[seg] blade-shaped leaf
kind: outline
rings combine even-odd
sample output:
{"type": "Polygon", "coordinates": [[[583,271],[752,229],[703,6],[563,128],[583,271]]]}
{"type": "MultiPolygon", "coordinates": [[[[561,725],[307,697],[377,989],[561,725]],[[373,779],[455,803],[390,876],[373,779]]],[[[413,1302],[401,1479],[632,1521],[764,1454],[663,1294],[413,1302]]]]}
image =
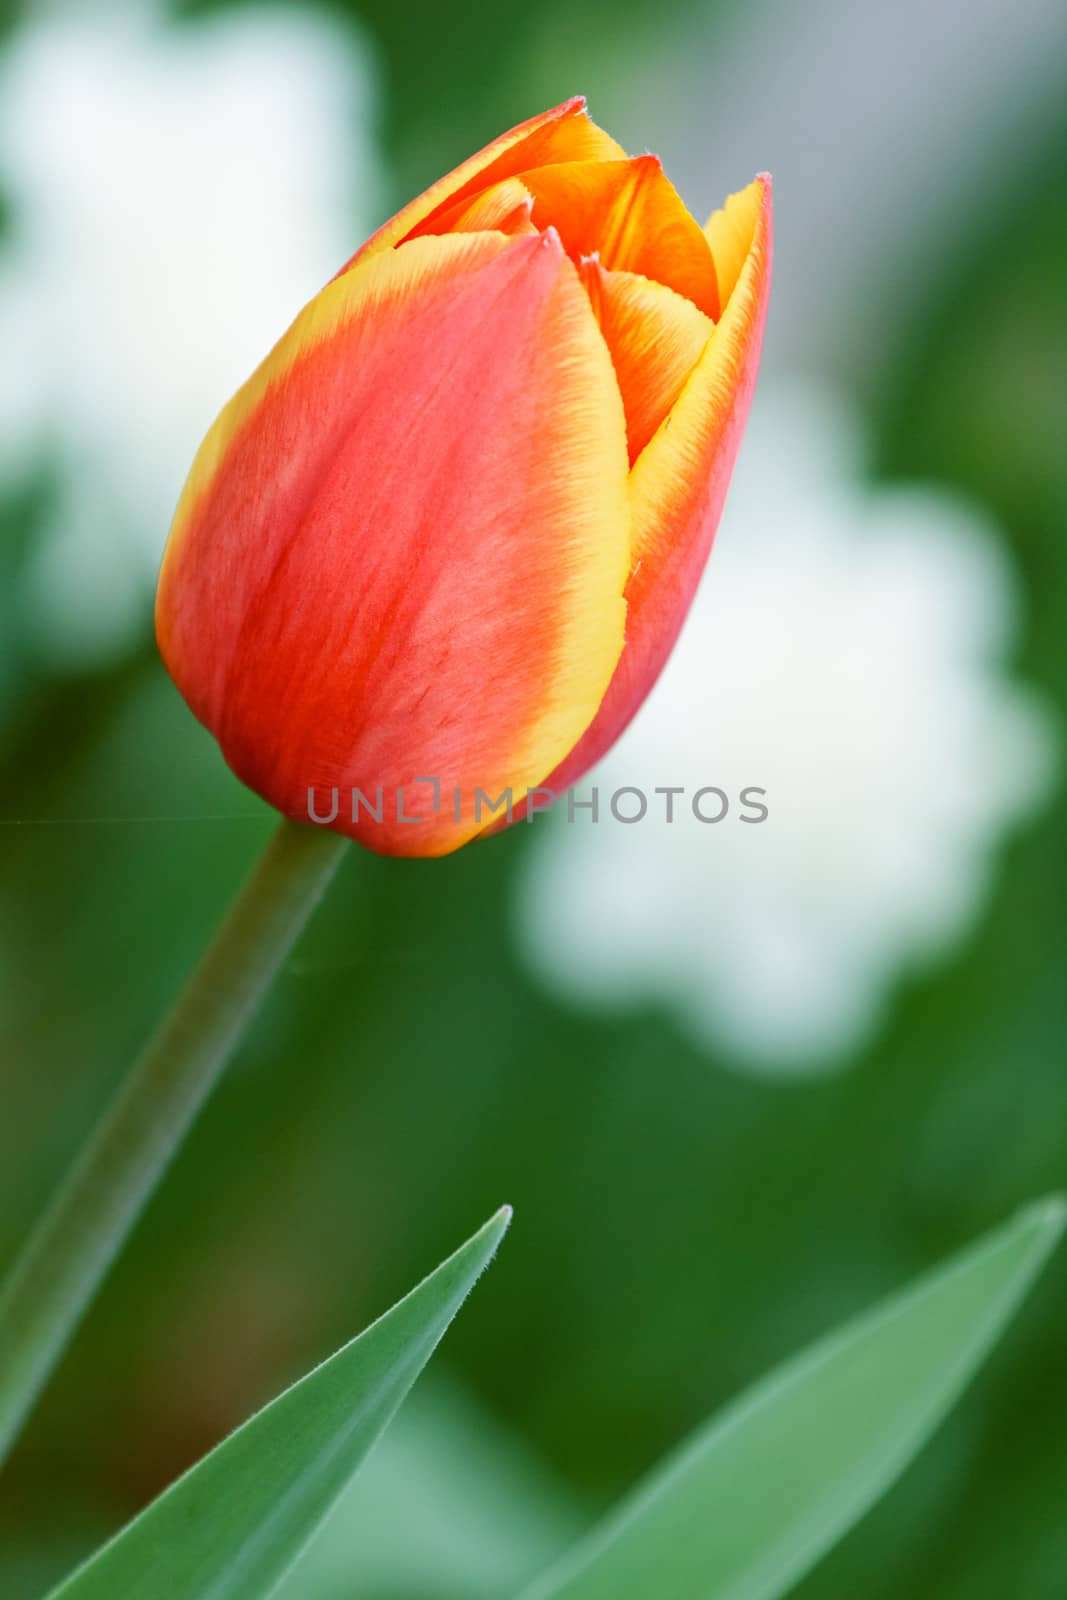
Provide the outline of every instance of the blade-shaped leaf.
{"type": "Polygon", "coordinates": [[[336,1501],[413,1384],[478,1277],[488,1263],[511,1219],[506,1207],[448,1260],[366,1331],[260,1411],[180,1479],[53,1593],[53,1600],[133,1600],[165,1595],[168,1600],[261,1600],[270,1595],[336,1501]]]}
{"type": "Polygon", "coordinates": [[[569,1556],[523,1592],[522,1600],[751,1600],[773,1600],[784,1595],[873,1503],[918,1451],[987,1353],[1064,1229],[1065,1205],[1053,1199],[1037,1206],[769,1376],[692,1437],[569,1556]]]}

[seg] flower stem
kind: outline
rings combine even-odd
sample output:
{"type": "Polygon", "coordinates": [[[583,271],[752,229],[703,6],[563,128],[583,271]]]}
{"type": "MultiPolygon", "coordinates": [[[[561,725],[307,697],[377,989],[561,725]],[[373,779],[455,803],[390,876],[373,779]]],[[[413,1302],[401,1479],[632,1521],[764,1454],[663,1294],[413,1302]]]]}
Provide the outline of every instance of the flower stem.
{"type": "Polygon", "coordinates": [[[245,1028],[328,883],[347,841],[333,833],[283,819],[176,1003],[140,1055],[108,1111],[28,1239],[0,1293],[0,1461],[4,1457],[144,1205],[235,1048],[245,1028]]]}

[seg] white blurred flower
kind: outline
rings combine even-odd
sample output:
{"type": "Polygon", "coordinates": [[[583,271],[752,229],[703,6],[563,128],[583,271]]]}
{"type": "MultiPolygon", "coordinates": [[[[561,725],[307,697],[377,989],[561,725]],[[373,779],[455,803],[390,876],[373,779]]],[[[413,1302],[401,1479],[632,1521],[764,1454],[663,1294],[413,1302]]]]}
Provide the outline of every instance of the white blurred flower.
{"type": "MultiPolygon", "coordinates": [[[[768,1071],[834,1062],[872,1033],[900,973],[958,941],[982,908],[999,834],[1039,800],[1052,774],[1053,740],[1044,711],[1002,673],[1013,621],[1012,582],[1001,543],[977,512],[941,491],[864,484],[861,440],[855,421],[825,392],[766,387],[757,400],[708,575],[664,676],[627,734],[575,793],[601,792],[601,820],[542,818],[520,890],[517,923],[534,970],[570,998],[615,1007],[657,999],[675,1009],[692,1034],[768,1071]],[[684,798],[670,826],[656,797],[643,821],[625,827],[602,813],[608,796],[622,785],[724,789],[731,809],[719,824],[701,824],[684,798]],[[742,823],[738,795],[748,785],[766,789],[767,820],[742,823]]],[[[703,810],[713,817],[722,804],[708,796],[703,810]]]]}
{"type": "Polygon", "coordinates": [[[189,462],[212,417],[298,312],[370,230],[376,185],[369,129],[373,100],[367,59],[352,34],[308,7],[248,8],[194,22],[169,22],[157,6],[42,5],[14,36],[0,60],[0,185],[11,206],[12,226],[0,253],[0,481],[17,478],[43,459],[60,467],[57,494],[30,573],[27,601],[37,642],[53,655],[83,661],[122,647],[146,620],[165,534],[189,462]]]}

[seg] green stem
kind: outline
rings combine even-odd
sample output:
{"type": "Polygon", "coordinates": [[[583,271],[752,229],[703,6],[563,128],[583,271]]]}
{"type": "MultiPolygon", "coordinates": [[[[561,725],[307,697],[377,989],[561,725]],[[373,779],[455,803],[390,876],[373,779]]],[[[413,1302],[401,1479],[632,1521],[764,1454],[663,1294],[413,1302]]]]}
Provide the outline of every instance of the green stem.
{"type": "Polygon", "coordinates": [[[0,1456],[2,1460],[153,1189],[234,1050],[246,1026],[333,874],[347,841],[326,830],[282,820],[176,1004],[139,1057],[107,1113],[30,1236],[0,1293],[0,1456]]]}

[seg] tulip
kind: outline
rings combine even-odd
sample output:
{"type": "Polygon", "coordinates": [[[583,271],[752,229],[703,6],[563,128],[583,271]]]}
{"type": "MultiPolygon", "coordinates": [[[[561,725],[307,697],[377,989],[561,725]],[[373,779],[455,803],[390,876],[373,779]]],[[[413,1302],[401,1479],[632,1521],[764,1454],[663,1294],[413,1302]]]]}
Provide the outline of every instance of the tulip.
{"type": "Polygon", "coordinates": [[[682,625],[711,547],[755,382],[771,268],[771,180],[761,175],[699,227],[651,154],[629,158],[574,99],[509,131],[413,201],[375,233],[307,307],[217,419],[197,454],[176,512],[161,571],[156,614],[160,652],[177,686],[239,777],[291,819],[320,821],[383,854],[441,856],[521,812],[528,795],[570,786],[617,738],[656,681],[682,625]]]}

